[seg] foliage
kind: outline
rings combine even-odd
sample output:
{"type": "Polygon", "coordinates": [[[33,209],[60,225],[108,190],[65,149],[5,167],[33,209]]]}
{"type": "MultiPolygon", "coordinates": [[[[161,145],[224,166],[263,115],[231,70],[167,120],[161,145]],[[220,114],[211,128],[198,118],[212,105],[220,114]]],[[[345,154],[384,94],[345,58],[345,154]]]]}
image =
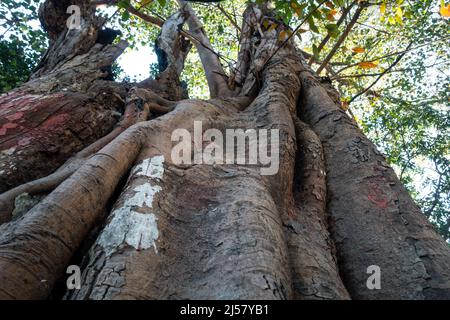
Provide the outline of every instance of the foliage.
{"type": "Polygon", "coordinates": [[[37,21],[37,11],[39,0],[23,0],[19,1],[3,0],[0,4],[0,93],[8,91],[22,83],[27,79],[33,69],[39,61],[39,59],[47,47],[47,42],[45,34],[38,26],[37,21]]]}

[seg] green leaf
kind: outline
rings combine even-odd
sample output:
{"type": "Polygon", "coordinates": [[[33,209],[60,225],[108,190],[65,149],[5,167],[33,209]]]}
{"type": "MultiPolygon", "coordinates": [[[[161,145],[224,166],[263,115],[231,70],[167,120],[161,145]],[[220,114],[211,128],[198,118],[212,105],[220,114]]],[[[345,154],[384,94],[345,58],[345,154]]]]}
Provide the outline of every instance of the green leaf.
{"type": "Polygon", "coordinates": [[[124,11],[121,16],[122,21],[126,21],[130,19],[130,13],[128,11],[124,11]]]}
{"type": "Polygon", "coordinates": [[[128,0],[120,0],[117,5],[120,8],[126,8],[130,5],[130,1],[128,0]]]}
{"type": "Polygon", "coordinates": [[[336,24],[328,24],[325,26],[327,30],[331,37],[336,38],[339,36],[339,30],[336,24]]]}
{"type": "Polygon", "coordinates": [[[310,30],[316,33],[320,33],[320,32],[316,25],[315,24],[313,17],[309,17],[308,20],[308,22],[310,30]]]}
{"type": "Polygon", "coordinates": [[[319,52],[318,48],[314,43],[313,46],[312,45],[314,59],[317,61],[319,58],[319,52]]]}

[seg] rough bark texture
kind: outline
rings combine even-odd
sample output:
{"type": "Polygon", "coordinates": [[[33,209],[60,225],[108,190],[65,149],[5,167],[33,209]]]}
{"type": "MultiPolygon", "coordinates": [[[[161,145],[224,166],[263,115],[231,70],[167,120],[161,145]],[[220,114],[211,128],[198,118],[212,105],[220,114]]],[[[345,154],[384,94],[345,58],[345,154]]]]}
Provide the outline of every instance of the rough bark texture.
{"type": "Polygon", "coordinates": [[[330,98],[326,89],[313,74],[305,69],[301,76],[303,87],[302,115],[321,139],[326,160],[328,197],[328,210],[332,219],[333,237],[337,245],[342,277],[353,298],[372,299],[424,299],[450,298],[450,251],[447,245],[439,236],[403,187],[392,168],[387,164],[385,159],[345,113],[330,98]],[[383,280],[382,290],[368,290],[364,283],[367,278],[366,270],[369,265],[377,265],[381,268],[383,280]]]}
{"type": "Polygon", "coordinates": [[[29,81],[21,87],[0,97],[0,193],[18,185],[47,175],[56,169],[73,154],[108,133],[119,119],[124,107],[123,101],[126,95],[126,87],[113,82],[100,80],[110,77],[108,69],[126,47],[126,43],[122,42],[117,45],[110,44],[115,37],[110,37],[110,43],[104,43],[98,36],[103,33],[114,33],[114,30],[101,30],[103,22],[94,15],[95,8],[87,0],[67,1],[52,1],[48,0],[41,5],[39,13],[41,22],[49,36],[50,46],[29,81]],[[67,7],[72,4],[79,5],[83,11],[80,30],[76,29],[70,30],[66,29],[67,7]]]}
{"type": "MultiPolygon", "coordinates": [[[[450,298],[450,252],[403,188],[394,173],[373,145],[339,107],[335,91],[313,74],[290,40],[273,55],[281,43],[279,33],[286,27],[281,22],[271,27],[274,17],[265,6],[250,5],[245,12],[238,64],[228,83],[214,72],[222,69],[218,60],[209,50],[199,50],[213,99],[206,101],[189,99],[179,80],[190,45],[180,34],[185,18],[192,34],[202,37],[204,45],[209,42],[193,10],[180,0],[182,10],[164,22],[157,44],[160,59],[160,75],[155,79],[145,80],[132,88],[101,79],[107,67],[124,47],[97,43],[90,38],[102,24],[86,1],[78,1],[89,13],[84,22],[94,33],[72,32],[54,25],[66,3],[47,0],[41,10],[41,18],[51,40],[49,52],[29,82],[9,95],[0,97],[0,111],[8,121],[1,122],[0,145],[3,151],[0,165],[19,168],[1,177],[5,190],[54,171],[68,158],[73,157],[52,175],[12,189],[0,196],[0,218],[8,215],[23,192],[46,191],[32,199],[29,211],[0,227],[0,299],[47,299],[75,256],[82,256],[82,289],[65,293],[65,299],[413,299],[450,298]],[[172,131],[184,128],[193,135],[193,121],[202,121],[203,129],[279,129],[279,170],[273,175],[261,175],[261,164],[178,165],[172,161],[172,131]],[[369,265],[381,266],[382,290],[369,290],[366,285],[369,265]],[[53,145],[55,152],[42,155],[38,152],[53,145]],[[75,128],[80,126],[89,133],[83,139],[75,128]],[[28,164],[21,164],[19,151],[27,155],[28,164]],[[48,158],[36,171],[29,169],[48,158]],[[76,45],[82,38],[83,46],[76,45]]],[[[247,153],[257,143],[251,140],[246,146],[247,153]]],[[[268,148],[276,145],[276,139],[270,136],[268,148]]]]}

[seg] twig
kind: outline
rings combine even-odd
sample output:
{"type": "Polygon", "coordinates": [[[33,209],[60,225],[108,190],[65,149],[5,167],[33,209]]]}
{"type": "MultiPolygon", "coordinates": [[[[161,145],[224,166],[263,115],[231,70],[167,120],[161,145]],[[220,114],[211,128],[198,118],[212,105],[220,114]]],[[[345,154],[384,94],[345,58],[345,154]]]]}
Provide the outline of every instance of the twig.
{"type": "MultiPolygon", "coordinates": [[[[345,8],[341,16],[336,24],[337,29],[344,21],[348,14],[356,3],[356,1],[354,1],[346,8],[345,8]]],[[[318,47],[318,53],[320,53],[325,46],[331,38],[331,37],[330,33],[327,33],[327,34],[323,40],[321,42],[318,47]]],[[[314,55],[312,55],[308,62],[308,63],[310,66],[314,63],[315,59],[314,55]]]]}
{"type": "Polygon", "coordinates": [[[336,72],[338,74],[345,70],[349,69],[349,68],[357,66],[362,62],[373,62],[405,53],[411,51],[416,50],[423,47],[439,41],[448,40],[450,36],[449,36],[433,40],[409,49],[392,53],[365,61],[361,61],[346,66],[336,72]]]}
{"type": "Polygon", "coordinates": [[[241,28],[238,26],[237,21],[235,21],[231,15],[227,12],[226,11],[220,4],[217,4],[217,8],[223,13],[234,27],[240,32],[241,32],[241,28]]]}
{"type": "Polygon", "coordinates": [[[341,45],[345,40],[349,34],[355,24],[356,23],[365,7],[365,5],[364,4],[360,4],[357,10],[351,20],[347,26],[347,27],[334,46],[322,63],[317,70],[317,74],[321,74],[320,73],[330,61],[333,57],[341,45]]]}
{"type": "Polygon", "coordinates": [[[269,57],[266,61],[265,63],[267,64],[279,50],[287,44],[291,39],[300,29],[303,24],[312,16],[315,11],[325,3],[329,0],[324,0],[319,3],[300,23],[287,38],[269,57]]]}
{"type": "Polygon", "coordinates": [[[380,79],[387,73],[396,65],[397,65],[406,53],[410,48],[411,47],[413,42],[410,42],[410,43],[404,52],[405,53],[400,54],[394,62],[385,70],[378,76],[376,80],[371,83],[368,87],[350,99],[349,104],[355,100],[357,98],[365,93],[369,90],[376,84],[377,84],[380,79]]]}

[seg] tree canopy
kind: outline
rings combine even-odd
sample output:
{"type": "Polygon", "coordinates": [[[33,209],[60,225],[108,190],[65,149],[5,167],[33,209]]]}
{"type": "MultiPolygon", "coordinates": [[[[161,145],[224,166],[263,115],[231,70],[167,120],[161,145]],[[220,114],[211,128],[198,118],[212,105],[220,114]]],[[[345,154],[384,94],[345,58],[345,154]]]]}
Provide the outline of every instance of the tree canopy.
{"type": "MultiPolygon", "coordinates": [[[[386,1],[334,0],[301,0],[287,1],[277,0],[271,2],[277,15],[276,19],[284,22],[286,31],[279,34],[282,40],[294,38],[313,68],[339,89],[342,108],[355,118],[364,131],[386,155],[404,184],[445,239],[450,240],[450,180],[449,131],[450,125],[449,102],[449,63],[450,59],[449,28],[450,5],[443,0],[398,0],[386,1]]],[[[40,0],[3,0],[0,5],[0,92],[6,92],[24,82],[47,48],[47,40],[36,19],[40,0]]],[[[129,42],[130,50],[152,46],[159,32],[158,21],[164,21],[178,6],[174,0],[109,1],[97,1],[99,11],[108,18],[107,26],[122,31],[121,37],[129,42]]],[[[247,0],[227,0],[213,3],[192,3],[214,48],[228,74],[232,74],[239,49],[239,31],[247,0]]],[[[187,84],[191,97],[208,98],[208,88],[199,57],[194,48],[188,56],[182,78],[187,84]]],[[[114,71],[117,77],[126,78],[126,73],[117,65],[114,71]]],[[[269,29],[274,22],[265,20],[265,27],[269,29]]]]}

